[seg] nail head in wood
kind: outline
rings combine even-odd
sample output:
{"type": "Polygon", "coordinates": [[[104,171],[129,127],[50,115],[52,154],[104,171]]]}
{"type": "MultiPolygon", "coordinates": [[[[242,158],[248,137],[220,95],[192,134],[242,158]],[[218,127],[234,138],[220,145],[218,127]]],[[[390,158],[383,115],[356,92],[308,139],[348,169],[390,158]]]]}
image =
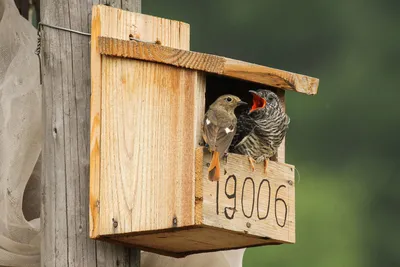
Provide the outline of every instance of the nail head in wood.
{"type": "Polygon", "coordinates": [[[118,227],[118,221],[113,218],[112,217],[113,227],[116,228],[118,227]]]}

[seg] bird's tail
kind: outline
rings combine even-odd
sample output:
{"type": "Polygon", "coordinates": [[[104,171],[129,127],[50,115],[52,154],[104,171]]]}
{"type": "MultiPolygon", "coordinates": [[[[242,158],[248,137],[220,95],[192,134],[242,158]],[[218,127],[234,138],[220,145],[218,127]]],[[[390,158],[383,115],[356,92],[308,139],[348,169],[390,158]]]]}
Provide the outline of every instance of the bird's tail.
{"type": "Polygon", "coordinates": [[[208,174],[209,180],[214,181],[218,181],[220,177],[220,167],[219,152],[215,151],[214,150],[212,157],[212,161],[211,159],[210,165],[208,169],[208,174]]]}

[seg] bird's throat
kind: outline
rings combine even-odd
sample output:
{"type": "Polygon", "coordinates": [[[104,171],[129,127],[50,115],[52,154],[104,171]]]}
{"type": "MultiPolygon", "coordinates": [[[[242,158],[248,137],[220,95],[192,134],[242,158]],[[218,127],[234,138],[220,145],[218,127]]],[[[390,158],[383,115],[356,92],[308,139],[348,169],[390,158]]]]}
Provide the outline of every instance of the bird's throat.
{"type": "Polygon", "coordinates": [[[249,113],[251,113],[256,110],[260,109],[265,108],[266,104],[267,104],[265,99],[261,97],[256,94],[252,94],[253,96],[253,104],[249,113]]]}

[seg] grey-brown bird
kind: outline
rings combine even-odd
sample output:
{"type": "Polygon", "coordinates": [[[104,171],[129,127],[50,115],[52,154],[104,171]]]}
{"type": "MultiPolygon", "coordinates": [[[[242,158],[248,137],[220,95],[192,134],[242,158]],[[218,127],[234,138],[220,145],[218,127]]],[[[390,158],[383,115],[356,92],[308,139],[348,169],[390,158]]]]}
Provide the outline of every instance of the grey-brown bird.
{"type": "Polygon", "coordinates": [[[286,113],[283,110],[278,96],[272,91],[264,89],[260,89],[256,91],[249,91],[253,96],[253,103],[251,109],[242,113],[238,117],[237,131],[231,144],[230,151],[236,153],[246,155],[248,156],[252,170],[254,171],[254,161],[258,163],[264,161],[264,171],[266,174],[269,158],[271,157],[276,153],[278,148],[286,134],[290,120],[286,113]]]}
{"type": "Polygon", "coordinates": [[[217,181],[220,177],[220,160],[228,150],[236,131],[237,120],[234,111],[237,106],[248,104],[240,100],[237,96],[231,95],[223,95],[218,98],[209,108],[205,115],[203,125],[203,135],[204,141],[208,144],[210,152],[212,150],[212,159],[208,171],[208,176],[211,181],[217,181]]]}

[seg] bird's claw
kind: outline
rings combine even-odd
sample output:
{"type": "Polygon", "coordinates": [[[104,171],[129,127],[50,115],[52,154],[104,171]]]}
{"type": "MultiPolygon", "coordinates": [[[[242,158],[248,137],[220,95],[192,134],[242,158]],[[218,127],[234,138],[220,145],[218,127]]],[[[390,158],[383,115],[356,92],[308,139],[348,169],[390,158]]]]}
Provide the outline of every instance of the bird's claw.
{"type": "Polygon", "coordinates": [[[249,156],[248,158],[250,163],[251,171],[254,172],[255,171],[255,167],[254,164],[255,160],[251,157],[249,156]]]}
{"type": "Polygon", "coordinates": [[[264,162],[264,172],[266,175],[267,171],[267,170],[269,159],[265,159],[264,162]]]}
{"type": "Polygon", "coordinates": [[[228,152],[225,152],[223,156],[223,160],[224,158],[226,165],[228,162],[228,152]]]}

